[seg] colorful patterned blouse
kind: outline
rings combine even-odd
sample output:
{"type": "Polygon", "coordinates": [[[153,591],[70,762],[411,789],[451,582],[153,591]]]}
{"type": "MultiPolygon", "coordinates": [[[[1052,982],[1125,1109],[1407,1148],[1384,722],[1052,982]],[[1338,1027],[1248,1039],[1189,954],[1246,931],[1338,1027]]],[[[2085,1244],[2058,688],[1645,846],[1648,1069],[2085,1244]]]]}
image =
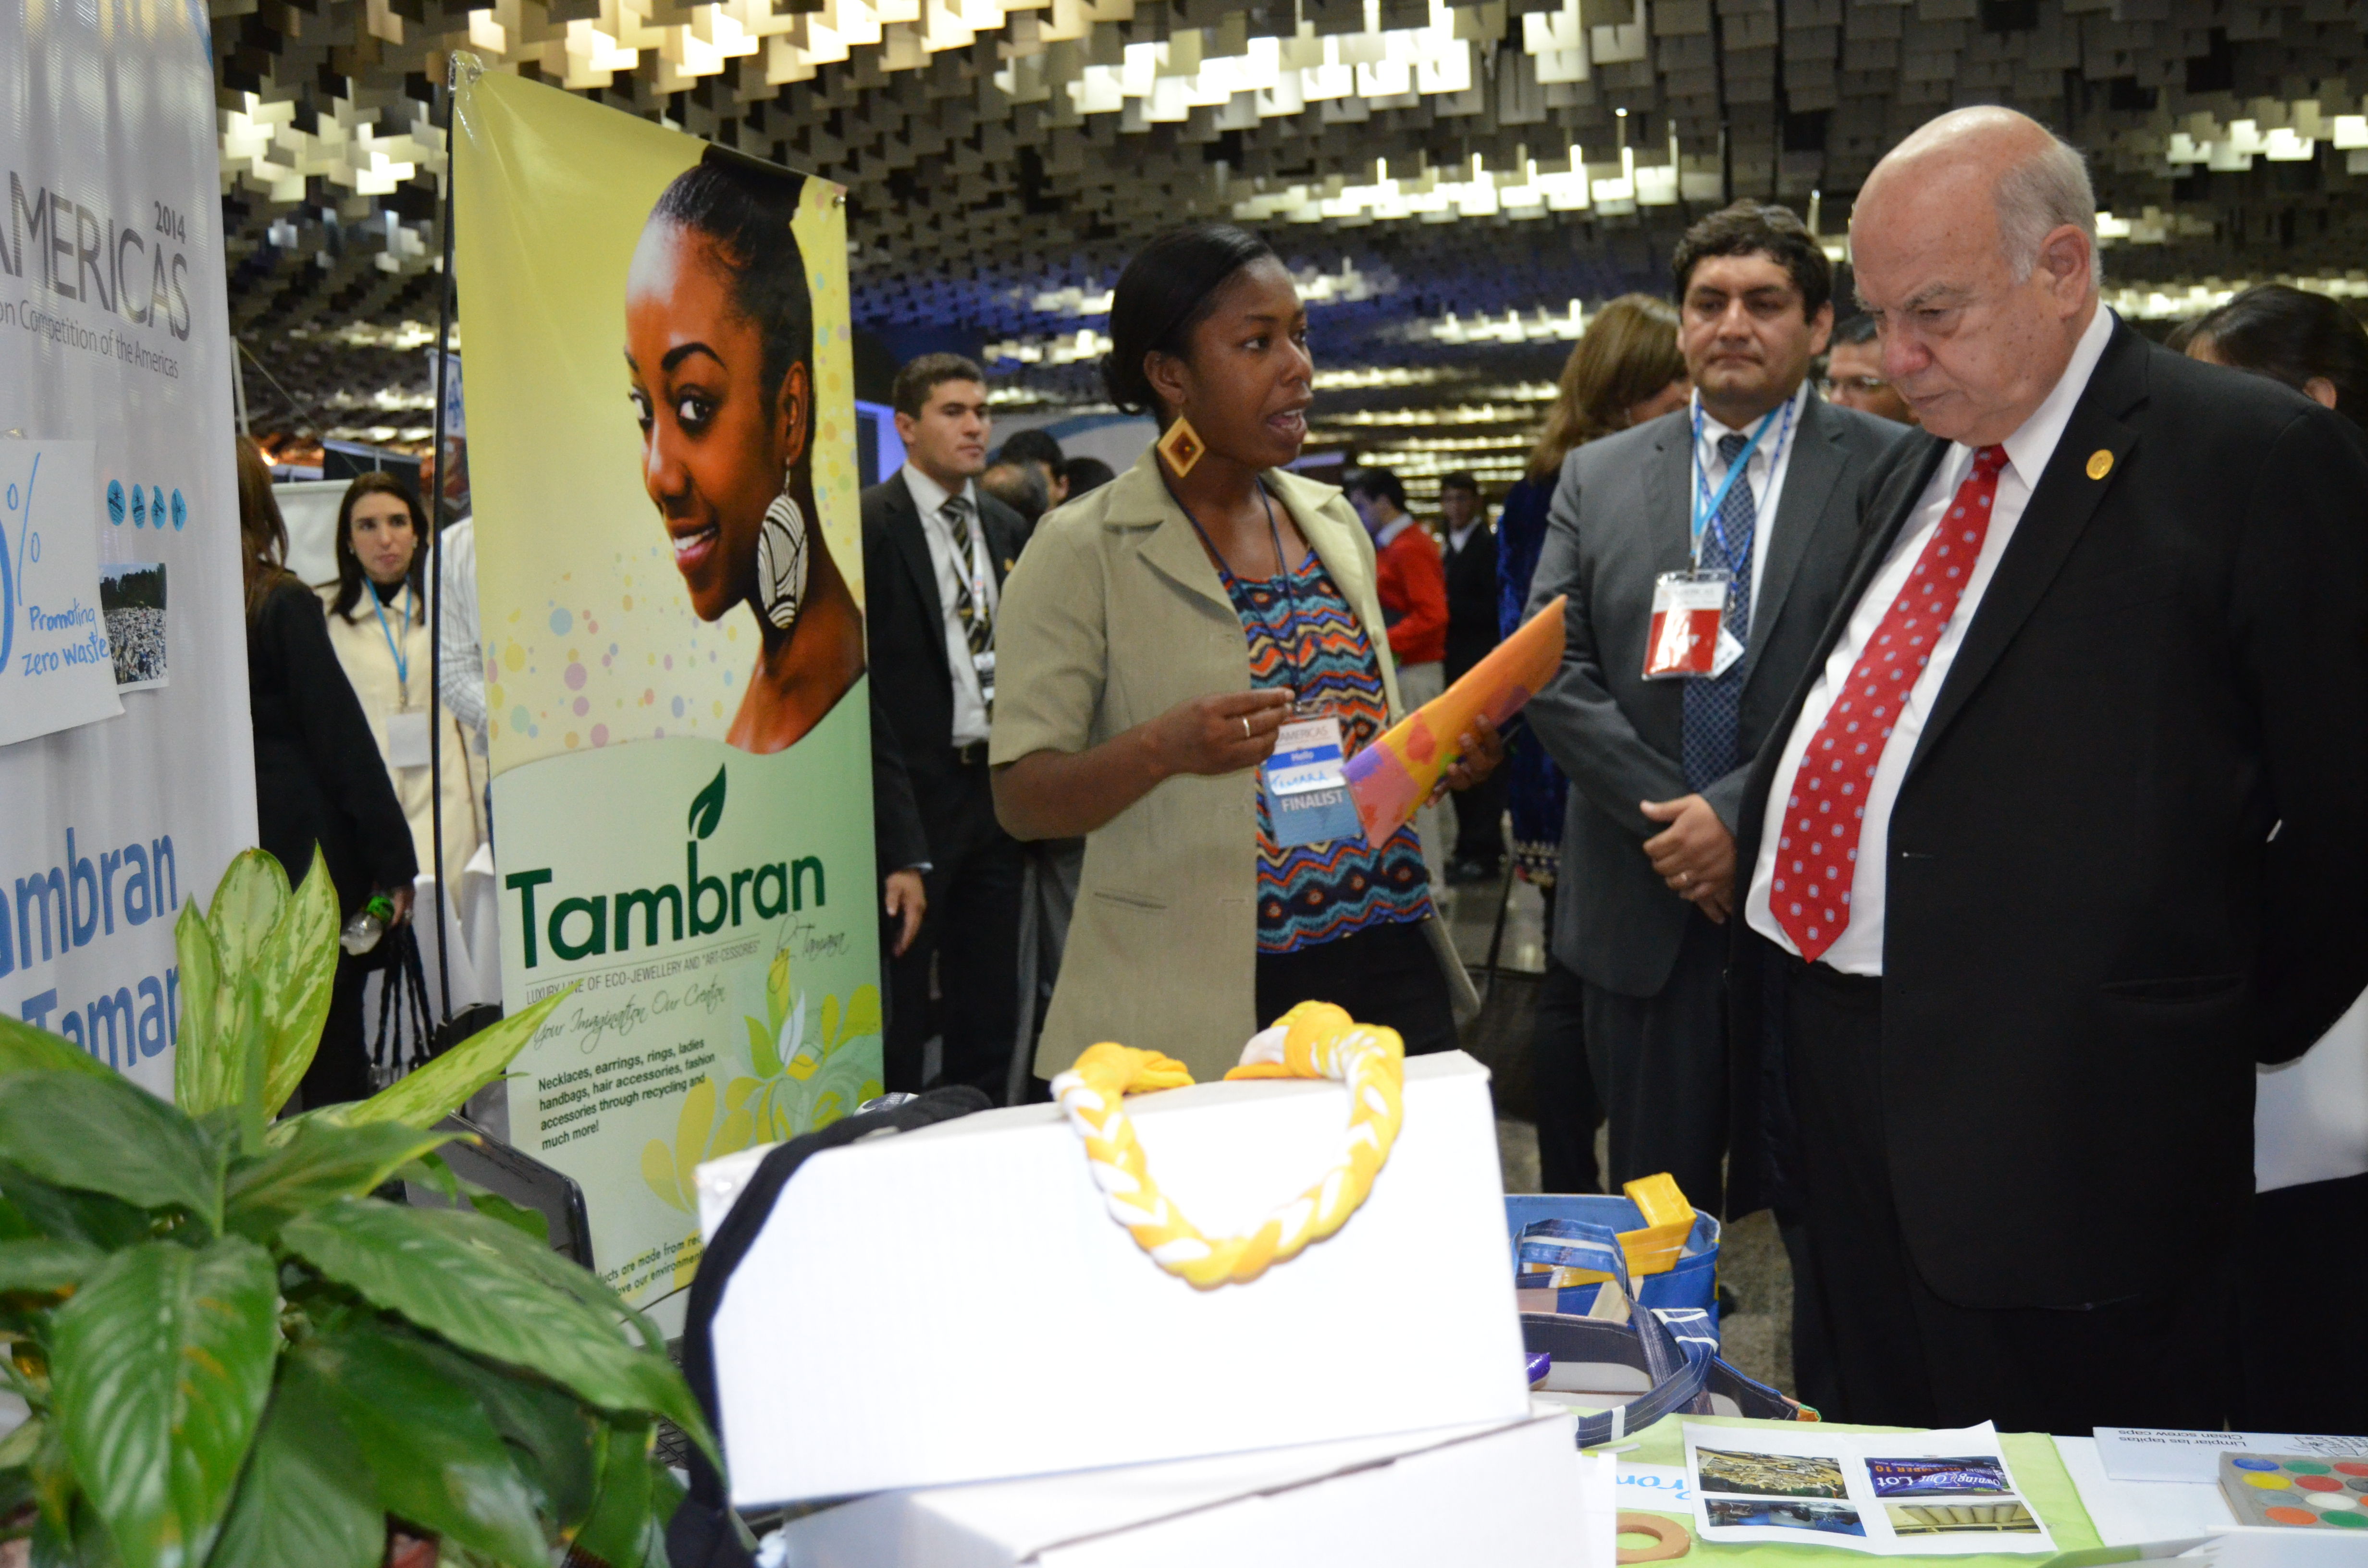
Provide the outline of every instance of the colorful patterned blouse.
{"type": "MultiPolygon", "coordinates": [[[[1372,642],[1317,558],[1311,552],[1292,574],[1288,592],[1281,577],[1246,582],[1219,568],[1247,639],[1253,686],[1295,690],[1302,700],[1322,700],[1341,717],[1344,754],[1353,756],[1388,726],[1386,699],[1372,642]]],[[[1258,807],[1258,951],[1290,953],[1385,923],[1418,920],[1431,912],[1426,869],[1413,825],[1401,827],[1377,852],[1360,836],[1281,849],[1275,845],[1262,790],[1258,807]]]]}

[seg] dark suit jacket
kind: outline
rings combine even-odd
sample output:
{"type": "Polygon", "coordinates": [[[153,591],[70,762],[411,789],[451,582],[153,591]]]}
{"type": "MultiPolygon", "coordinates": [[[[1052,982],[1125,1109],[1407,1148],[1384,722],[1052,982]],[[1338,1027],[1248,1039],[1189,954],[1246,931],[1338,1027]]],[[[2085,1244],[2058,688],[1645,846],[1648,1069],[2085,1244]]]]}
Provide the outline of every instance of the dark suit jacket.
{"type": "MultiPolygon", "coordinates": [[[[1979,1307],[2090,1304],[2160,1287],[2201,1265],[2229,1262],[2250,1194],[2254,1060],[2291,1059],[2328,1028],[2368,983],[2368,469],[2341,420],[2278,384],[2184,359],[2118,324],[1943,680],[1890,819],[1884,919],[1880,1129],[1906,1244],[1924,1278],[1945,1299],[1979,1307]]],[[[1943,455],[1945,443],[1918,431],[1875,467],[1863,492],[1869,533],[1837,613],[1804,669],[1819,669],[1943,455]]],[[[1781,951],[1738,921],[1732,1015],[1739,1112],[1775,1074],[1761,1072],[1763,978],[1781,951]]],[[[1739,877],[1749,875],[1779,756],[1809,685],[1804,677],[1772,732],[1743,801],[1739,877]]],[[[1739,1127],[1729,1212],[1751,1206],[1753,1140],[1739,1127]]]]}
{"type": "Polygon", "coordinates": [[[875,844],[880,877],[929,862],[928,837],[910,783],[894,722],[882,704],[876,684],[871,688],[870,708],[872,744],[875,844]]]}
{"type": "MultiPolygon", "coordinates": [[[[951,742],[952,687],[944,627],[945,611],[917,508],[901,472],[861,494],[868,651],[872,689],[880,710],[886,713],[911,790],[926,823],[935,819],[958,781],[951,742]]],[[[1026,526],[1013,510],[980,490],[976,498],[998,590],[1026,541],[1026,526]]]]}
{"type": "Polygon", "coordinates": [[[1461,551],[1452,548],[1451,538],[1443,528],[1440,533],[1449,612],[1449,631],[1444,664],[1444,677],[1451,683],[1463,675],[1499,642],[1497,536],[1493,524],[1483,523],[1474,528],[1461,551]]]}
{"type": "MultiPolygon", "coordinates": [[[[1570,779],[1554,946],[1556,958],[1594,985],[1634,997],[1658,994],[1674,965],[1691,906],[1665,885],[1640,847],[1662,828],[1644,816],[1638,803],[1687,795],[1681,763],[1682,682],[1642,678],[1656,578],[1691,564],[1691,415],[1681,411],[1577,449],[1565,460],[1531,589],[1528,613],[1567,593],[1565,649],[1560,675],[1527,706],[1528,722],[1570,779]]],[[[1774,519],[1744,659],[1739,742],[1746,764],[1702,792],[1734,832],[1748,760],[1762,746],[1802,673],[1834,606],[1858,540],[1857,483],[1904,427],[1811,397],[1804,403],[1774,519]]]]}

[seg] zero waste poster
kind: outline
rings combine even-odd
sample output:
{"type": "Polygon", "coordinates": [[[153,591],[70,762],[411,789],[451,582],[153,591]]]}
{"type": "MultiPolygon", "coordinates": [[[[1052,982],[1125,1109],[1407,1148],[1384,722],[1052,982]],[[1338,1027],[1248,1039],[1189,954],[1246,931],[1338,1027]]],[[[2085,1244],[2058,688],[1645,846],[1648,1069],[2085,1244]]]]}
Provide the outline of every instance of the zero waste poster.
{"type": "Polygon", "coordinates": [[[879,1091],[881,1017],[843,191],[544,86],[491,74],[463,83],[456,97],[456,239],[488,707],[506,1006],[515,1010],[572,983],[580,987],[516,1062],[509,1093],[513,1141],[584,1185],[598,1270],[636,1304],[655,1305],[688,1283],[699,1255],[693,1170],[703,1160],[825,1125],[879,1091]]]}

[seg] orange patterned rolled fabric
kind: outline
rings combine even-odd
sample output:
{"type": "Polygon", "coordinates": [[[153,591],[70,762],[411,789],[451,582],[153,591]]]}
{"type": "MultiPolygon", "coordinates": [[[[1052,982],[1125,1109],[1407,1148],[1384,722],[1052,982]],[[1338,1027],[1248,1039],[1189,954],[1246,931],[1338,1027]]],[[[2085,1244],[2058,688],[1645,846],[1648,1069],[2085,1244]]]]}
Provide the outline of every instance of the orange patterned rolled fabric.
{"type": "Polygon", "coordinates": [[[1380,846],[1412,816],[1462,755],[1453,743],[1484,713],[1500,729],[1554,676],[1561,663],[1565,642],[1564,597],[1557,597],[1497,647],[1452,687],[1396,724],[1348,761],[1344,774],[1368,844],[1380,846]]]}

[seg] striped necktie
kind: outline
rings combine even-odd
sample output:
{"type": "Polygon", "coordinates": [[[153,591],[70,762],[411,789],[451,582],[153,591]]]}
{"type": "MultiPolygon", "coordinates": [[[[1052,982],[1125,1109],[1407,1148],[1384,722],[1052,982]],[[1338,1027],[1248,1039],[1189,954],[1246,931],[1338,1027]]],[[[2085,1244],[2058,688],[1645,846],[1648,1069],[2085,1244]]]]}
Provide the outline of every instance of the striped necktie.
{"type": "MultiPolygon", "coordinates": [[[[1681,727],[1682,766],[1687,788],[1697,791],[1732,771],[1739,763],[1739,710],[1744,662],[1739,659],[1721,676],[1693,677],[1683,682],[1681,727]]],[[[1748,643],[1750,626],[1756,506],[1748,474],[1728,487],[1714,525],[1703,532],[1702,566],[1728,570],[1731,577],[1724,625],[1738,642],[1748,643]]],[[[1730,433],[1719,437],[1719,452],[1730,470],[1748,443],[1744,435],[1730,433]]]]}

